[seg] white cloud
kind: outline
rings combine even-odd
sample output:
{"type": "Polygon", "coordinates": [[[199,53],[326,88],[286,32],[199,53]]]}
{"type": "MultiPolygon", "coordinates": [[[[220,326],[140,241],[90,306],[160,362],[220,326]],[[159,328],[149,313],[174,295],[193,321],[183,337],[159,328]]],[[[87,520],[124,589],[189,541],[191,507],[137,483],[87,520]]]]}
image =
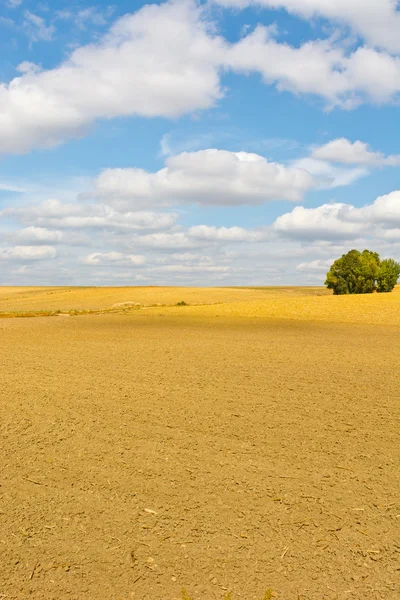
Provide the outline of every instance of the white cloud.
{"type": "Polygon", "coordinates": [[[153,270],[160,272],[192,274],[193,273],[225,273],[230,270],[227,266],[205,265],[165,265],[153,270]]]}
{"type": "Polygon", "coordinates": [[[308,262],[304,262],[297,265],[296,270],[302,272],[327,272],[332,264],[334,259],[330,260],[323,260],[318,259],[308,262]]]}
{"type": "Polygon", "coordinates": [[[352,205],[340,203],[330,203],[314,208],[305,208],[301,206],[296,207],[292,212],[283,215],[277,218],[273,226],[274,230],[279,234],[297,239],[308,240],[328,240],[353,239],[359,237],[365,229],[364,223],[349,222],[347,214],[355,209],[352,205]]]}
{"type": "Polygon", "coordinates": [[[292,167],[304,169],[313,176],[316,186],[320,189],[332,189],[353,184],[357,180],[369,174],[372,168],[387,166],[400,166],[400,155],[392,155],[386,156],[381,152],[373,152],[366,143],[360,141],[352,142],[345,138],[338,138],[318,147],[314,147],[310,156],[294,160],[291,164],[292,167]]]}
{"type": "Polygon", "coordinates": [[[54,242],[52,243],[60,242],[64,239],[63,232],[55,230],[51,230],[44,228],[32,226],[28,227],[18,231],[16,235],[21,240],[28,242],[54,242]]]}
{"type": "Polygon", "coordinates": [[[6,0],[6,5],[10,8],[17,8],[22,5],[23,1],[24,0],[6,0]]]}
{"type": "Polygon", "coordinates": [[[376,240],[383,239],[389,241],[398,239],[398,232],[400,225],[400,191],[395,191],[387,195],[379,197],[371,204],[358,208],[350,204],[334,203],[325,204],[316,208],[296,207],[292,212],[279,216],[273,225],[274,231],[283,236],[299,240],[324,240],[328,241],[341,240],[350,240],[361,237],[368,237],[376,240]]]}
{"type": "Polygon", "coordinates": [[[239,227],[220,227],[201,225],[189,227],[188,235],[199,240],[234,242],[254,242],[263,240],[266,236],[264,232],[258,231],[252,231],[239,227]]]}
{"type": "Polygon", "coordinates": [[[182,203],[196,203],[204,205],[258,205],[270,200],[282,200],[299,201],[305,192],[314,185],[313,178],[305,169],[290,167],[268,161],[260,155],[243,152],[234,153],[223,150],[209,149],[196,152],[185,152],[167,159],[166,167],[155,173],[150,173],[141,169],[107,169],[96,180],[96,193],[99,197],[116,206],[126,208],[136,208],[149,204],[164,205],[182,203]]]}
{"type": "Polygon", "coordinates": [[[132,115],[174,117],[196,110],[211,107],[222,95],[219,79],[220,57],[224,42],[209,31],[209,27],[202,17],[201,11],[190,1],[145,6],[134,14],[121,17],[99,43],[81,47],[74,51],[68,60],[56,68],[38,73],[27,73],[0,87],[0,152],[24,153],[35,147],[49,147],[84,133],[87,127],[97,119],[132,115]]]}
{"type": "Polygon", "coordinates": [[[359,141],[352,142],[345,138],[340,138],[331,141],[324,145],[314,149],[312,155],[317,159],[345,164],[353,164],[371,166],[400,166],[400,155],[385,156],[382,152],[375,152],[370,149],[369,145],[363,142],[359,141]]]}
{"type": "Polygon", "coordinates": [[[13,247],[0,248],[0,260],[9,261],[33,261],[50,259],[54,259],[57,254],[55,248],[50,246],[17,246],[13,247]]]}
{"type": "Polygon", "coordinates": [[[392,0],[214,0],[220,5],[241,8],[248,6],[255,5],[276,9],[283,8],[296,15],[308,20],[314,17],[323,17],[349,26],[367,40],[370,44],[383,48],[395,53],[400,52],[400,40],[399,36],[400,26],[400,14],[397,10],[397,0],[392,0]]]}
{"type": "Polygon", "coordinates": [[[389,242],[400,242],[400,228],[393,228],[395,229],[391,229],[381,232],[381,238],[389,242]]]}
{"type": "Polygon", "coordinates": [[[145,264],[145,257],[141,255],[124,254],[120,252],[110,252],[108,253],[93,253],[85,257],[82,262],[88,265],[100,265],[110,263],[125,264],[131,266],[133,265],[137,266],[145,264]]]}
{"type": "Polygon", "coordinates": [[[56,199],[50,199],[39,204],[5,208],[0,213],[0,217],[12,217],[26,224],[30,224],[41,228],[54,227],[69,229],[102,229],[120,231],[131,231],[170,229],[175,223],[177,216],[173,213],[164,213],[147,211],[127,212],[120,212],[109,206],[102,204],[64,203],[56,199]]]}
{"type": "Polygon", "coordinates": [[[337,106],[348,109],[353,108],[365,101],[381,104],[395,101],[400,91],[400,58],[366,47],[360,47],[348,54],[346,48],[331,40],[308,41],[299,47],[295,47],[275,41],[276,27],[258,26],[255,30],[231,47],[226,59],[226,64],[235,71],[246,73],[260,73],[267,85],[276,85],[278,90],[291,92],[297,94],[313,94],[324,98],[330,107],[337,106]]]}
{"type": "Polygon", "coordinates": [[[350,185],[362,177],[368,175],[368,170],[363,167],[348,168],[342,167],[311,157],[306,157],[306,158],[295,160],[292,164],[294,167],[303,169],[307,171],[313,176],[317,186],[321,189],[332,189],[350,185]]]}
{"type": "Polygon", "coordinates": [[[10,184],[6,183],[0,183],[0,191],[4,191],[13,192],[22,193],[25,191],[24,188],[17,186],[11,183],[10,184]]]}
{"type": "Polygon", "coordinates": [[[23,27],[30,38],[31,42],[44,41],[52,41],[56,32],[55,26],[51,25],[47,25],[42,17],[27,10],[24,15],[23,27]]]}
{"type": "Polygon", "coordinates": [[[22,275],[27,273],[29,269],[28,265],[22,265],[16,269],[12,271],[12,273],[18,275],[22,275]]]}
{"type": "Polygon", "coordinates": [[[168,251],[170,250],[189,249],[194,248],[199,245],[197,241],[189,238],[184,232],[178,232],[170,233],[159,232],[135,237],[135,244],[151,248],[168,251]]]}
{"type": "Polygon", "coordinates": [[[42,70],[41,69],[40,65],[30,61],[23,61],[23,62],[19,64],[16,68],[17,71],[23,74],[31,74],[38,73],[42,70]]]}
{"type": "Polygon", "coordinates": [[[387,229],[391,229],[400,226],[400,191],[398,190],[389,194],[377,198],[374,203],[360,208],[356,208],[349,213],[347,217],[350,221],[357,223],[358,222],[371,223],[376,224],[387,229]]]}
{"type": "Polygon", "coordinates": [[[97,6],[90,6],[83,9],[75,10],[65,9],[59,10],[55,13],[55,17],[57,20],[68,21],[72,21],[77,28],[82,30],[86,30],[88,25],[92,25],[100,27],[106,25],[109,19],[115,11],[115,6],[109,6],[103,9],[97,6]]]}
{"type": "MultiPolygon", "coordinates": [[[[400,58],[368,47],[358,47],[353,53],[332,40],[309,41],[298,47],[276,41],[276,28],[260,26],[233,45],[215,32],[215,25],[207,19],[207,9],[191,1],[172,0],[163,4],[146,5],[133,14],[129,14],[117,20],[111,28],[98,42],[77,48],[66,61],[53,69],[41,70],[35,65],[27,67],[27,60],[22,63],[20,76],[7,83],[0,84],[0,153],[23,153],[37,147],[48,148],[85,133],[96,120],[130,116],[174,118],[192,112],[213,107],[223,95],[220,75],[227,70],[242,73],[260,73],[266,84],[297,94],[314,94],[324,99],[329,106],[353,107],[365,101],[383,104],[395,101],[400,93],[400,58]]],[[[24,23],[32,40],[53,39],[54,25],[47,26],[41,17],[27,10],[24,23]]]]}
{"type": "Polygon", "coordinates": [[[188,262],[192,263],[193,262],[209,263],[212,259],[210,257],[198,253],[182,252],[175,253],[169,254],[167,258],[165,257],[158,258],[157,261],[163,263],[170,261],[175,261],[188,263],[188,262]]]}

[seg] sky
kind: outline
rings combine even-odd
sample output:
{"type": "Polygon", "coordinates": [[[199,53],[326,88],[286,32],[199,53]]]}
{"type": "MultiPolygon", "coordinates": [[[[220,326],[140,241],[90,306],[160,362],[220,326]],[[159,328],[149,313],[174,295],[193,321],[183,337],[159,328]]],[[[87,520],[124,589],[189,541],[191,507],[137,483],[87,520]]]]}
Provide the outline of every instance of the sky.
{"type": "Polygon", "coordinates": [[[400,9],[396,0],[234,0],[145,2],[129,0],[115,2],[0,0],[0,285],[322,285],[331,262],[352,248],[367,248],[400,261],[400,9]]]}

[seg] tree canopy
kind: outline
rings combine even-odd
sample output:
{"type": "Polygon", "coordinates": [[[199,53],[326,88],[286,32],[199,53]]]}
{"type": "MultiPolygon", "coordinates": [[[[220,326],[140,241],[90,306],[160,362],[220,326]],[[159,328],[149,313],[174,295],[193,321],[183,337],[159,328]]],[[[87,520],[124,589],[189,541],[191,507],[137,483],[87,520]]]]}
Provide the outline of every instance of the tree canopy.
{"type": "Polygon", "coordinates": [[[400,264],[392,259],[387,259],[381,260],[378,253],[367,250],[360,252],[357,250],[352,250],[335,261],[327,274],[325,285],[330,289],[332,289],[335,295],[352,294],[363,294],[375,292],[391,292],[397,283],[400,276],[400,264]]]}

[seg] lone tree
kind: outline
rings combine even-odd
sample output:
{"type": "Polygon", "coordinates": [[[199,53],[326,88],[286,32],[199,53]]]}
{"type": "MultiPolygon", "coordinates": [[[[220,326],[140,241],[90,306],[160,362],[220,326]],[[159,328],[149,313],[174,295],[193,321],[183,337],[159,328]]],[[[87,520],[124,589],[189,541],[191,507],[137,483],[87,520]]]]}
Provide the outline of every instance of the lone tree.
{"type": "Polygon", "coordinates": [[[391,292],[397,283],[400,275],[400,264],[392,259],[381,260],[378,253],[367,250],[362,251],[352,250],[335,261],[327,274],[325,284],[329,289],[333,289],[334,295],[353,294],[363,294],[375,292],[391,292]]]}

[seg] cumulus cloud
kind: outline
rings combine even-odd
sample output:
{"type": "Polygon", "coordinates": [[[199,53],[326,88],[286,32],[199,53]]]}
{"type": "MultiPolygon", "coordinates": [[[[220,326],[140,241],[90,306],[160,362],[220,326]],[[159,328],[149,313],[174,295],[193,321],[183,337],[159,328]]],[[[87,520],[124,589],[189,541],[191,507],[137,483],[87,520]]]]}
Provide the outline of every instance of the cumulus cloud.
{"type": "Polygon", "coordinates": [[[330,260],[322,260],[319,259],[308,262],[303,262],[297,265],[296,270],[302,272],[327,272],[332,264],[334,259],[330,260]]]}
{"type": "Polygon", "coordinates": [[[188,1],[145,6],[134,14],[121,17],[99,43],[77,48],[66,62],[53,69],[36,73],[30,72],[0,86],[0,152],[24,153],[35,147],[50,147],[72,137],[80,135],[97,119],[132,115],[174,117],[196,110],[211,107],[222,95],[219,79],[220,58],[223,41],[212,33],[193,2],[188,1]]]}
{"type": "Polygon", "coordinates": [[[314,208],[305,208],[301,206],[296,207],[292,212],[283,215],[277,218],[273,226],[274,230],[279,234],[297,239],[308,240],[328,240],[353,239],[359,237],[365,229],[364,223],[349,222],[347,214],[355,209],[352,205],[340,203],[330,203],[314,208]]]}
{"type": "Polygon", "coordinates": [[[381,238],[385,240],[386,241],[396,243],[396,242],[400,242],[400,228],[395,228],[393,229],[385,230],[381,232],[381,238]]]}
{"type": "Polygon", "coordinates": [[[220,227],[201,225],[189,227],[188,235],[199,240],[234,242],[252,242],[264,240],[266,236],[265,232],[257,231],[252,231],[239,227],[220,227]]]}
{"type": "Polygon", "coordinates": [[[190,249],[199,246],[198,241],[191,239],[183,232],[176,232],[172,233],[161,232],[137,236],[135,239],[135,244],[164,251],[172,251],[182,249],[190,249]]]}
{"type": "Polygon", "coordinates": [[[124,254],[120,252],[115,252],[103,253],[97,252],[99,253],[93,253],[85,257],[82,262],[88,265],[101,265],[110,263],[117,264],[125,264],[131,266],[135,265],[136,266],[143,265],[145,262],[145,257],[141,255],[124,254]]]}
{"type": "Polygon", "coordinates": [[[0,260],[7,261],[33,261],[53,259],[55,258],[57,254],[55,248],[50,246],[17,246],[13,247],[0,248],[0,260]]]}
{"type": "Polygon", "coordinates": [[[375,224],[387,229],[391,229],[400,226],[400,191],[398,190],[386,195],[378,197],[373,204],[364,206],[360,208],[356,208],[347,215],[348,220],[356,223],[359,222],[370,223],[375,224]]]}
{"type": "Polygon", "coordinates": [[[46,229],[41,227],[29,226],[18,231],[16,235],[21,241],[30,242],[32,243],[37,242],[50,242],[55,243],[60,242],[64,240],[64,236],[61,231],[53,230],[46,229]]]}
{"type": "Polygon", "coordinates": [[[400,155],[385,156],[384,153],[372,151],[367,143],[359,141],[352,142],[345,138],[340,138],[331,141],[324,145],[314,149],[312,154],[314,158],[335,163],[364,165],[369,166],[400,166],[400,155]]]}
{"type": "MultiPolygon", "coordinates": [[[[215,25],[207,19],[207,9],[191,1],[172,0],[163,4],[146,5],[136,12],[120,18],[98,42],[75,49],[66,61],[51,69],[42,70],[36,65],[27,66],[27,62],[22,63],[19,76],[8,83],[0,84],[0,153],[25,153],[36,147],[47,148],[84,134],[96,120],[133,116],[174,118],[188,113],[213,107],[223,95],[220,75],[227,70],[242,73],[260,73],[266,84],[297,94],[313,94],[322,97],[329,106],[353,107],[364,101],[382,103],[395,101],[400,91],[400,59],[383,51],[368,47],[359,47],[353,52],[330,39],[310,41],[296,47],[276,41],[276,28],[259,26],[236,43],[232,43],[215,33],[215,25]]],[[[47,26],[41,17],[27,11],[25,21],[32,39],[51,39],[54,34],[53,25],[47,26]]],[[[312,0],[315,4],[312,13],[324,2],[312,0]]],[[[398,19],[392,11],[393,23],[398,19]]],[[[397,32],[395,43],[400,44],[397,32]]]]}
{"type": "MultiPolygon", "coordinates": [[[[176,250],[189,250],[204,246],[213,246],[217,244],[222,245],[230,243],[250,243],[264,241],[268,235],[263,231],[251,230],[239,227],[220,227],[201,225],[189,227],[186,231],[178,231],[170,233],[155,233],[143,235],[138,235],[134,237],[134,244],[138,246],[143,246],[157,250],[171,251],[173,253],[168,256],[168,260],[194,263],[199,261],[205,264],[209,261],[209,257],[197,253],[187,252],[176,252],[176,250]]],[[[157,262],[165,262],[166,259],[160,258],[157,262]]]]}
{"type": "Polygon", "coordinates": [[[198,253],[184,252],[173,253],[168,255],[168,257],[162,257],[155,259],[159,263],[163,263],[171,261],[175,261],[179,262],[188,263],[199,262],[204,263],[208,263],[212,260],[209,256],[198,253]]]}
{"type": "Polygon", "coordinates": [[[171,228],[175,224],[177,216],[173,213],[165,213],[146,211],[126,212],[120,212],[109,206],[102,204],[68,203],[64,203],[56,199],[50,199],[38,204],[6,208],[0,211],[0,217],[11,217],[25,224],[31,224],[30,234],[33,226],[41,228],[52,227],[67,229],[99,229],[119,231],[159,230],[171,228]]]}
{"type": "Polygon", "coordinates": [[[260,155],[243,152],[232,152],[214,149],[208,149],[196,152],[185,152],[167,159],[165,168],[153,173],[138,169],[107,169],[97,178],[95,193],[105,201],[126,209],[151,204],[165,205],[183,202],[207,205],[220,205],[261,204],[270,200],[282,200],[299,201],[307,190],[313,187],[314,183],[312,176],[304,169],[296,167],[287,167],[279,163],[269,162],[260,155]]]}
{"type": "Polygon", "coordinates": [[[360,141],[352,142],[345,138],[338,138],[318,147],[312,149],[311,155],[292,161],[291,166],[305,170],[313,176],[316,186],[320,189],[331,189],[351,185],[359,179],[369,174],[373,168],[388,166],[400,166],[400,155],[385,155],[384,153],[371,150],[368,144],[360,141]]]}
{"type": "Polygon", "coordinates": [[[275,41],[276,27],[258,26],[255,30],[243,38],[231,48],[227,58],[227,64],[235,71],[246,73],[260,73],[267,84],[275,84],[279,91],[287,91],[298,94],[317,95],[325,99],[330,107],[339,106],[350,109],[367,100],[379,104],[394,101],[400,91],[400,58],[366,47],[359,47],[353,52],[348,53],[346,48],[330,40],[321,40],[309,41],[298,47],[275,41]]]}
{"type": "Polygon", "coordinates": [[[397,10],[397,0],[367,0],[340,0],[214,0],[219,4],[229,7],[242,8],[253,5],[276,9],[282,8],[295,15],[307,19],[315,17],[322,17],[349,26],[373,45],[381,48],[385,48],[391,52],[396,53],[400,52],[400,41],[398,33],[400,29],[400,14],[397,10]]]}
{"type": "Polygon", "coordinates": [[[153,271],[172,273],[181,273],[185,274],[198,273],[225,273],[229,271],[229,267],[225,266],[207,265],[196,265],[172,264],[158,267],[153,271]]]}
{"type": "Polygon", "coordinates": [[[273,225],[273,229],[280,235],[294,239],[303,240],[350,240],[363,236],[368,236],[376,239],[397,240],[400,223],[400,191],[395,191],[387,195],[379,197],[371,204],[358,208],[350,204],[337,203],[333,202],[314,208],[296,207],[292,212],[279,216],[273,225]]]}

